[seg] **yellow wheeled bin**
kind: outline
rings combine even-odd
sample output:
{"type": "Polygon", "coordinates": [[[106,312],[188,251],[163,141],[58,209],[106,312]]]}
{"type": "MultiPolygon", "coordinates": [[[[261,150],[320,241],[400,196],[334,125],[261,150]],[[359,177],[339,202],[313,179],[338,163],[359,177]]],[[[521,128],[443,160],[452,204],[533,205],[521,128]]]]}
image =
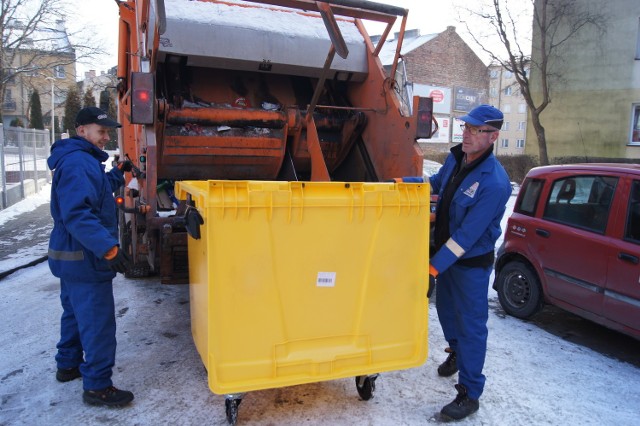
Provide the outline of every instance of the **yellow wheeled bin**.
{"type": "Polygon", "coordinates": [[[201,226],[190,232],[188,243],[192,332],[196,347],[207,370],[209,387],[214,393],[227,395],[226,407],[228,422],[235,423],[240,396],[248,391],[356,376],[357,391],[364,400],[372,397],[376,373],[419,366],[426,360],[428,327],[428,264],[430,193],[428,184],[400,183],[285,182],[264,181],[178,181],[177,196],[194,207],[188,214],[200,216],[186,221],[201,226]]]}

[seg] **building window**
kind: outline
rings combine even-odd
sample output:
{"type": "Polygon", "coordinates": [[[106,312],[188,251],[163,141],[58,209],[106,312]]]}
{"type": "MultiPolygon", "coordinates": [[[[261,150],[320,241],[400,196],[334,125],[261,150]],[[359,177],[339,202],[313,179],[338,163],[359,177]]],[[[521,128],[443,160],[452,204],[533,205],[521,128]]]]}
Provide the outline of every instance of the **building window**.
{"type": "Polygon", "coordinates": [[[58,65],[54,67],[54,75],[56,78],[63,79],[65,78],[65,71],[64,66],[60,65],[58,65]]]}
{"type": "Polygon", "coordinates": [[[521,113],[526,113],[527,111],[527,107],[525,103],[520,103],[518,107],[518,112],[521,113]]]}
{"type": "Polygon", "coordinates": [[[512,90],[511,86],[509,86],[505,88],[504,91],[505,96],[511,96],[512,92],[512,90]]]}
{"type": "Polygon", "coordinates": [[[507,121],[503,123],[503,126],[501,130],[505,131],[509,131],[510,123],[507,121]]]}
{"type": "Polygon", "coordinates": [[[517,139],[516,144],[516,148],[524,148],[525,140],[523,139],[517,139]]]}
{"type": "Polygon", "coordinates": [[[505,113],[509,113],[511,112],[511,108],[510,104],[506,104],[502,106],[502,112],[505,113]]]}
{"type": "Polygon", "coordinates": [[[498,70],[494,70],[496,69],[490,71],[490,78],[493,79],[497,78],[498,76],[498,70]]]}
{"type": "Polygon", "coordinates": [[[510,78],[514,75],[513,74],[512,72],[507,70],[506,72],[505,70],[505,75],[504,73],[505,78],[510,78]]]}
{"type": "Polygon", "coordinates": [[[8,75],[7,81],[6,83],[11,85],[15,84],[15,80],[16,70],[13,68],[12,68],[8,70],[9,77],[8,75]]]}
{"type": "Polygon", "coordinates": [[[632,125],[630,143],[633,144],[640,144],[640,104],[634,104],[632,110],[632,125]]]}
{"type": "Polygon", "coordinates": [[[640,60],[640,19],[639,17],[638,26],[637,37],[636,50],[636,54],[635,58],[636,60],[640,60]]]}
{"type": "Polygon", "coordinates": [[[520,121],[518,125],[518,130],[526,130],[526,121],[520,121]]]}
{"type": "Polygon", "coordinates": [[[509,142],[508,138],[505,138],[501,140],[501,147],[504,148],[508,148],[509,144],[509,142]]]}
{"type": "Polygon", "coordinates": [[[490,97],[497,97],[497,88],[493,87],[491,87],[490,90],[490,97]]]}

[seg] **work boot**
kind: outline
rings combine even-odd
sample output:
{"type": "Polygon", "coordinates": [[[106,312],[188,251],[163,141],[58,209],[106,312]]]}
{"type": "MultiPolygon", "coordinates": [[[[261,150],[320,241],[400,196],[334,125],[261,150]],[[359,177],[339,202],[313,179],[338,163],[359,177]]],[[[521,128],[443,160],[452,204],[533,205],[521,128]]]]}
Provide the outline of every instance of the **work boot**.
{"type": "Polygon", "coordinates": [[[450,348],[446,348],[445,352],[449,353],[447,358],[438,368],[438,374],[444,377],[448,377],[458,372],[456,353],[450,348]]]}
{"type": "Polygon", "coordinates": [[[113,386],[111,386],[104,389],[98,390],[85,390],[83,394],[83,401],[88,404],[93,405],[111,406],[114,407],[123,406],[131,402],[134,398],[133,392],[118,389],[113,386]]]}
{"type": "Polygon", "coordinates": [[[82,377],[78,367],[72,367],[74,368],[64,369],[58,368],[56,374],[56,379],[60,382],[68,382],[78,378],[82,377]]]}
{"type": "Polygon", "coordinates": [[[456,420],[460,420],[476,412],[479,408],[479,400],[470,399],[467,394],[467,390],[464,385],[456,384],[455,387],[458,392],[458,394],[452,402],[443,407],[440,413],[444,416],[456,420]]]}

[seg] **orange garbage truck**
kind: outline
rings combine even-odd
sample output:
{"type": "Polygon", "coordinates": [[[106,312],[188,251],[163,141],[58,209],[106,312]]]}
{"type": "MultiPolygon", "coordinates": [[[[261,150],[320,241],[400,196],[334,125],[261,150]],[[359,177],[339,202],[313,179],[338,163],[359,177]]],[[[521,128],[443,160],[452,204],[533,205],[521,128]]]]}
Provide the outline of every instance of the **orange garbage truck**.
{"type": "Polygon", "coordinates": [[[400,60],[400,51],[408,10],[361,0],[312,1],[308,0],[132,0],[119,2],[118,115],[123,127],[119,135],[119,151],[137,166],[122,198],[121,241],[135,261],[127,276],[159,275],[163,283],[188,283],[187,237],[173,183],[182,180],[256,180],[378,182],[401,176],[421,175],[423,155],[415,139],[431,136],[431,105],[428,98],[402,102],[401,88],[394,77],[399,67],[384,70],[378,55],[393,25],[399,19],[401,24],[394,65],[400,60]],[[368,35],[362,20],[376,21],[386,25],[381,38],[374,44],[368,35]]]}
{"type": "Polygon", "coordinates": [[[120,242],[135,260],[128,277],[159,275],[163,283],[189,283],[191,327],[194,342],[207,371],[209,386],[214,393],[225,395],[226,420],[235,425],[242,394],[255,390],[352,377],[362,400],[371,399],[379,372],[420,366],[427,358],[429,184],[394,183],[396,177],[422,175],[423,156],[416,139],[431,137],[432,103],[430,98],[407,99],[396,75],[408,10],[362,0],[132,0],[120,2],[120,30],[118,72],[119,152],[136,165],[120,198],[120,242]],[[378,57],[388,35],[398,19],[401,25],[393,65],[386,70],[378,57]],[[367,20],[385,24],[381,37],[373,43],[362,23],[367,20]]]}

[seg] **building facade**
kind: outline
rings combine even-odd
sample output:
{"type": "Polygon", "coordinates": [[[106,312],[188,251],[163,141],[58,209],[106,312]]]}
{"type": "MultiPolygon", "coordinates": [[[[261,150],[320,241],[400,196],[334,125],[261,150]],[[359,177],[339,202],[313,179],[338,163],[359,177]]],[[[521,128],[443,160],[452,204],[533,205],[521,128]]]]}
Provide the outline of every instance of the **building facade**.
{"type": "MultiPolygon", "coordinates": [[[[438,123],[438,129],[431,139],[419,140],[420,144],[425,152],[446,152],[454,145],[462,141],[461,122],[455,118],[461,116],[476,106],[489,101],[489,75],[485,64],[457,33],[455,27],[449,26],[444,32],[433,34],[421,35],[418,29],[406,31],[401,52],[403,61],[399,70],[405,74],[401,78],[395,77],[406,87],[408,100],[414,95],[430,97],[434,100],[434,116],[438,123]]],[[[386,42],[379,55],[384,67],[390,70],[397,42],[393,39],[386,42]]]]}
{"type": "MultiPolygon", "coordinates": [[[[587,161],[594,159],[631,160],[640,158],[640,0],[611,0],[604,5],[600,0],[581,0],[580,6],[589,11],[603,11],[606,21],[606,32],[602,34],[592,27],[586,27],[576,36],[569,39],[561,53],[550,59],[550,64],[562,77],[562,81],[552,86],[552,101],[541,115],[541,122],[545,129],[549,161],[564,157],[580,157],[587,161]]],[[[525,153],[537,156],[539,151],[534,129],[529,125],[525,153]]],[[[541,90],[537,68],[531,67],[532,94],[535,101],[539,102],[541,90]]],[[[532,63],[539,62],[539,52],[533,48],[532,63]]],[[[540,36],[534,25],[534,43],[540,36]]]]}
{"type": "MultiPolygon", "coordinates": [[[[13,76],[6,81],[4,89],[4,98],[2,104],[2,111],[3,125],[8,126],[19,121],[27,128],[30,120],[29,113],[31,96],[34,90],[38,91],[41,101],[44,123],[47,128],[51,129],[52,116],[59,117],[57,121],[61,122],[61,115],[64,111],[64,104],[68,90],[76,83],[75,64],[75,52],[69,41],[63,21],[58,21],[54,28],[45,28],[35,31],[31,37],[24,39],[19,48],[11,53],[12,62],[8,72],[13,76]]],[[[18,33],[25,27],[18,21],[11,21],[11,31],[18,33]]]]}
{"type": "Polygon", "coordinates": [[[111,93],[115,102],[115,95],[117,80],[116,74],[117,72],[117,67],[114,67],[107,71],[102,71],[98,75],[95,70],[91,70],[84,73],[84,79],[80,83],[80,92],[82,97],[88,89],[94,97],[96,105],[100,108],[100,100],[101,92],[106,90],[111,93]]]}
{"type": "Polygon", "coordinates": [[[500,109],[504,115],[504,122],[499,139],[495,144],[494,153],[497,155],[522,155],[525,153],[527,120],[527,105],[521,93],[520,87],[512,73],[501,66],[496,64],[489,65],[489,101],[488,103],[500,109]]]}

